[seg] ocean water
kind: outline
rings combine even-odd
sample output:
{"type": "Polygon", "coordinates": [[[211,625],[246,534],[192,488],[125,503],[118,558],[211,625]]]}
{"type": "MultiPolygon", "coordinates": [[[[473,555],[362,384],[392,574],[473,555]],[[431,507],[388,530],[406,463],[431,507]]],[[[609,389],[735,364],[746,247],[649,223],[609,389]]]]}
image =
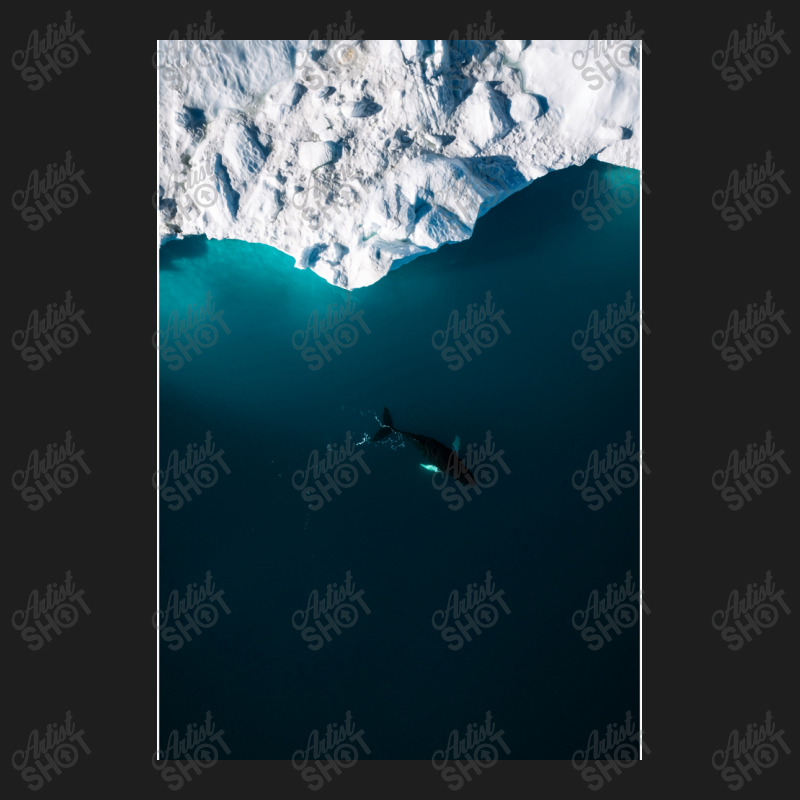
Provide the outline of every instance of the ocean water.
{"type": "Polygon", "coordinates": [[[285,759],[307,748],[311,732],[344,722],[347,711],[370,752],[357,745],[358,758],[426,759],[490,715],[506,746],[501,759],[567,759],[586,746],[590,732],[639,714],[639,626],[584,640],[572,617],[586,609],[593,589],[605,599],[608,584],[623,585],[629,570],[638,590],[639,485],[586,498],[572,485],[595,449],[603,459],[610,443],[639,445],[639,350],[618,330],[623,347],[588,354],[578,350],[593,309],[605,320],[608,304],[624,307],[628,291],[639,309],[639,234],[638,173],[594,162],[548,174],[479,219],[474,236],[396,269],[377,284],[349,293],[293,266],[293,259],[267,246],[195,237],[161,247],[160,329],[193,306],[208,308],[206,324],[162,338],[160,385],[161,468],[167,471],[172,450],[185,459],[188,444],[210,442],[204,467],[190,462],[163,476],[160,509],[160,608],[211,573],[215,599],[170,617],[162,634],[160,672],[161,744],[211,714],[229,752],[217,748],[221,759],[285,759]],[[398,428],[452,443],[459,436],[461,458],[485,445],[482,465],[471,462],[482,490],[449,483],[440,492],[421,452],[398,437],[370,443],[385,405],[398,428]],[[463,600],[468,585],[484,586],[491,571],[492,609],[473,608],[462,639],[451,613],[445,637],[432,623],[456,589],[463,600]],[[351,592],[329,622],[302,635],[310,594],[329,586],[351,592]],[[451,352],[438,350],[451,316],[485,304],[490,291],[491,326],[448,336],[451,352]],[[349,309],[348,325],[313,336],[313,316],[349,309]],[[612,188],[579,209],[597,176],[611,181],[612,188]],[[305,479],[315,453],[332,468],[305,479]]]}

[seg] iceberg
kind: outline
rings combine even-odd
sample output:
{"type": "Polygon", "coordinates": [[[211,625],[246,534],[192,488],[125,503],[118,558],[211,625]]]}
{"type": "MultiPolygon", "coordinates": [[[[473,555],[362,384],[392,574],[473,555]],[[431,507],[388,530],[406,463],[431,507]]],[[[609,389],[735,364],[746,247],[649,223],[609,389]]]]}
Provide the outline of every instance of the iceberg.
{"type": "Polygon", "coordinates": [[[549,172],[595,159],[641,170],[641,41],[510,40],[196,41],[159,41],[158,106],[158,242],[195,235],[268,244],[294,257],[298,268],[310,269],[331,284],[349,289],[372,285],[391,270],[443,245],[469,239],[478,219],[497,204],[549,172]]]}

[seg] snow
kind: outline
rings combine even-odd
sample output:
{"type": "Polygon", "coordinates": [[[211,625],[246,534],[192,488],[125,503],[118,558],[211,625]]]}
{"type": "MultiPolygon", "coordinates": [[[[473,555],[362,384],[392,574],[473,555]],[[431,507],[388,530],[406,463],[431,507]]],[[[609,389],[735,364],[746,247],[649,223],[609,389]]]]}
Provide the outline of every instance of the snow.
{"type": "Polygon", "coordinates": [[[331,283],[351,289],[372,284],[401,264],[448,243],[468,239],[480,215],[550,171],[581,164],[591,157],[623,166],[641,169],[641,96],[640,41],[616,42],[600,55],[595,41],[363,41],[303,43],[287,41],[174,41],[158,43],[164,50],[159,76],[159,241],[199,234],[216,239],[232,238],[272,245],[294,257],[298,268],[309,268],[331,283]]]}

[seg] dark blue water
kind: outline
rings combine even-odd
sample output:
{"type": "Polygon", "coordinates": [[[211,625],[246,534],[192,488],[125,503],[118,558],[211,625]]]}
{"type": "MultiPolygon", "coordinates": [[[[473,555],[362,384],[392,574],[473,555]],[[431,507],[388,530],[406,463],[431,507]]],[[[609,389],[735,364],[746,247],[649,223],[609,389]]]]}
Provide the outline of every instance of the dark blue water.
{"type": "Polygon", "coordinates": [[[210,291],[218,320],[180,367],[175,351],[161,363],[160,435],[162,468],[172,451],[213,436],[217,483],[161,506],[161,596],[203,580],[208,570],[230,613],[217,605],[218,621],[173,652],[161,641],[161,740],[211,713],[234,759],[285,759],[306,746],[311,731],[342,720],[349,709],[374,758],[425,759],[446,746],[450,731],[483,721],[489,709],[514,759],[571,758],[593,730],[638,714],[638,627],[624,630],[593,652],[570,621],[592,590],[623,582],[629,569],[638,588],[638,484],[593,510],[573,486],[573,472],[585,468],[590,452],[639,435],[638,349],[623,349],[593,371],[572,344],[573,332],[586,327],[591,310],[624,303],[628,291],[639,304],[639,205],[612,208],[601,227],[574,208],[573,195],[586,189],[593,169],[628,184],[639,175],[594,163],[549,174],[482,217],[471,240],[429,254],[350,294],[292,266],[294,260],[266,246],[196,238],[167,244],[161,250],[161,329],[167,329],[170,312],[204,304],[210,291]],[[361,444],[354,482],[315,511],[291,482],[313,451],[338,450],[349,430],[354,444],[375,433],[383,406],[390,408],[397,428],[429,435],[449,445],[458,434],[462,449],[491,437],[509,472],[498,466],[496,484],[465,494],[450,480],[448,502],[434,489],[421,452],[395,440],[361,444]],[[484,581],[488,569],[510,612],[454,651],[430,622],[434,611],[445,608],[451,591],[484,581]],[[355,623],[314,651],[291,624],[294,611],[306,608],[312,590],[343,583],[348,570],[364,604],[355,623]],[[488,290],[510,333],[496,325],[497,341],[453,371],[432,344],[433,332],[445,328],[452,311],[483,303],[488,290]],[[362,315],[321,368],[313,371],[292,343],[294,332],[307,329],[311,312],[344,306],[349,296],[362,315]]]}

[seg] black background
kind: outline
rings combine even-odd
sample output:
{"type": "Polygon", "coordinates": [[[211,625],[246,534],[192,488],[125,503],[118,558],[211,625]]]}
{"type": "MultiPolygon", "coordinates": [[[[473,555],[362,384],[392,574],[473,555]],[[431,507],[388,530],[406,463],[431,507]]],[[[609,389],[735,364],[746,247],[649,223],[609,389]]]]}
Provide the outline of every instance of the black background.
{"type": "MultiPolygon", "coordinates": [[[[789,649],[795,635],[791,615],[737,652],[730,652],[709,620],[732,592],[771,573],[791,609],[794,604],[796,514],[790,502],[796,480],[796,402],[791,402],[797,359],[794,332],[737,372],[731,372],[711,345],[711,333],[725,326],[731,310],[762,300],[769,289],[793,332],[799,320],[791,281],[798,257],[790,239],[794,192],[738,231],[731,231],[711,205],[711,194],[749,162],[763,162],[768,149],[791,190],[796,180],[795,52],[737,91],[730,91],[710,62],[713,51],[725,47],[731,31],[763,20],[766,9],[716,11],[669,6],[632,11],[651,53],[644,57],[645,180],[643,309],[650,334],[644,337],[643,443],[650,474],[644,480],[644,571],[645,600],[643,729],[650,756],[613,778],[602,790],[608,796],[665,795],[690,789],[699,796],[729,796],[710,755],[726,745],[730,731],[764,719],[769,709],[790,748],[797,748],[789,649]],[[769,429],[792,472],[738,512],[729,511],[711,485],[711,474],[726,464],[730,451],[763,439],[769,429]]],[[[7,193],[24,186],[30,172],[71,154],[92,193],[34,232],[11,206],[6,228],[12,240],[6,271],[12,282],[5,341],[37,310],[71,292],[92,334],[34,373],[7,344],[7,475],[24,464],[30,451],[71,431],[93,473],[38,512],[31,512],[11,488],[7,529],[8,614],[23,605],[30,592],[71,573],[92,613],[37,652],[29,651],[16,630],[7,624],[11,706],[7,721],[7,755],[24,745],[29,732],[72,713],[93,752],[42,789],[43,796],[170,795],[151,762],[156,731],[154,606],[157,496],[150,483],[156,457],[156,355],[150,340],[157,325],[156,240],[152,199],[156,181],[156,40],[203,21],[207,7],[168,5],[155,18],[133,7],[69,8],[91,52],[36,92],[6,63],[7,193]]],[[[226,5],[210,9],[225,38],[304,38],[344,19],[345,7],[252,5],[245,12],[226,5]]],[[[447,36],[485,18],[487,7],[377,6],[351,9],[364,38],[447,36]]],[[[627,6],[586,8],[491,7],[501,37],[578,38],[624,20],[627,6]]],[[[463,787],[464,797],[519,793],[585,797],[587,788],[569,762],[504,761],[463,787]]],[[[188,797],[224,793],[309,796],[290,762],[220,762],[182,787],[188,797]]],[[[446,796],[446,786],[426,762],[362,762],[324,788],[328,795],[370,796],[388,791],[446,796]]],[[[50,22],[63,22],[65,9],[33,3],[16,7],[7,30],[7,58],[50,22]]],[[[741,790],[767,797],[785,797],[793,783],[792,756],[781,755],[779,763],[741,790]]],[[[787,8],[772,6],[773,18],[793,51],[798,30],[787,8]]],[[[25,785],[6,760],[11,796],[29,796],[25,785]]]]}

